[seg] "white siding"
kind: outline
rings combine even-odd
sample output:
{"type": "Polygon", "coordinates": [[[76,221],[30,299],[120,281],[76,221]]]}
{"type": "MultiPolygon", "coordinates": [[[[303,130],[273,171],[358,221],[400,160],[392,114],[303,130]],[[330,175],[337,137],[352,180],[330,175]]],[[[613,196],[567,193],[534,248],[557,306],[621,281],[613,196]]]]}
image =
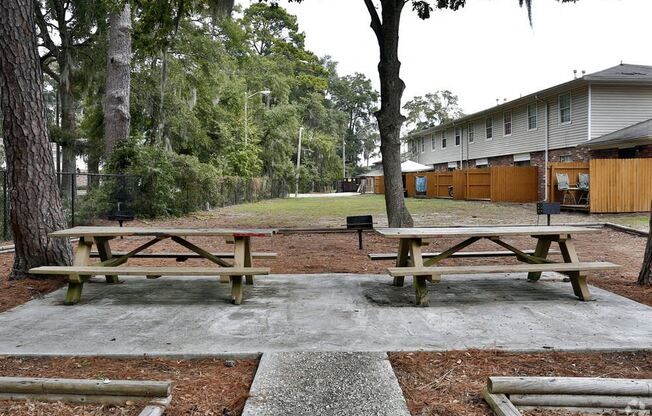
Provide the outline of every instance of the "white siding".
{"type": "Polygon", "coordinates": [[[652,86],[626,86],[592,85],[591,109],[592,113],[592,119],[591,138],[595,138],[621,129],[645,120],[652,118],[652,86]]]}
{"type": "MultiPolygon", "coordinates": [[[[447,149],[441,149],[441,130],[434,130],[434,134],[437,142],[435,151],[428,151],[420,156],[419,164],[437,164],[460,160],[462,147],[464,159],[474,159],[541,151],[545,149],[545,106],[541,101],[537,107],[537,129],[528,130],[527,103],[514,107],[497,109],[494,113],[469,120],[464,120],[460,123],[462,127],[463,146],[458,147],[454,146],[454,128],[449,127],[445,130],[448,143],[447,149]],[[504,137],[503,113],[512,110],[512,134],[504,137]],[[493,117],[493,136],[492,140],[486,140],[485,121],[487,117],[493,117]],[[474,143],[470,143],[467,150],[467,122],[472,120],[474,129],[474,143]]],[[[559,126],[558,95],[570,91],[562,90],[548,95],[550,125],[549,123],[550,149],[573,147],[586,141],[588,129],[588,87],[581,87],[571,91],[571,123],[559,126]]]]}

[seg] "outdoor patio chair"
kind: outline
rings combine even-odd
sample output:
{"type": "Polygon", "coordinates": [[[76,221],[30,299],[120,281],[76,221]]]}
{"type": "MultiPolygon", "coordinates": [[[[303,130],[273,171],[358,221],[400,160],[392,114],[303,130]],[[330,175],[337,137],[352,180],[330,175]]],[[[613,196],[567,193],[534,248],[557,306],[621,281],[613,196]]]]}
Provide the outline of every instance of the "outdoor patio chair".
{"type": "Polygon", "coordinates": [[[589,198],[590,178],[589,174],[585,173],[580,173],[578,176],[578,185],[577,187],[580,192],[580,196],[578,202],[581,205],[583,200],[586,205],[590,204],[589,203],[589,198]]]}
{"type": "Polygon", "coordinates": [[[570,186],[568,174],[564,173],[556,173],[557,185],[557,189],[562,192],[563,192],[562,205],[569,205],[565,202],[569,196],[573,206],[577,204],[575,196],[571,191],[571,186],[570,186]]]}

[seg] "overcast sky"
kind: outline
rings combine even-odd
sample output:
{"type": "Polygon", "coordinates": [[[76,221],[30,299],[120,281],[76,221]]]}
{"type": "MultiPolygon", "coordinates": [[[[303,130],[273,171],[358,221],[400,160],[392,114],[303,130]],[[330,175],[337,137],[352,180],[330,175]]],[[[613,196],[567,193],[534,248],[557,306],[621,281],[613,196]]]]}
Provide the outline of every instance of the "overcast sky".
{"type": "MultiPolygon", "coordinates": [[[[497,98],[510,100],[572,79],[574,69],[595,72],[621,63],[652,64],[652,0],[581,0],[576,4],[561,4],[553,0],[533,0],[533,29],[528,23],[526,9],[519,9],[517,0],[467,0],[467,6],[458,12],[436,11],[428,21],[420,21],[407,5],[403,15],[399,55],[402,62],[402,77],[406,84],[405,101],[416,95],[447,89],[458,95],[464,112],[468,114],[495,105],[497,98]]],[[[340,74],[365,73],[378,89],[378,47],[369,25],[369,18],[363,0],[306,0],[300,5],[281,0],[280,4],[299,17],[300,29],[307,34],[307,47],[319,56],[330,55],[338,62],[340,74]]],[[[242,5],[249,5],[251,0],[237,0],[242,5]]]]}

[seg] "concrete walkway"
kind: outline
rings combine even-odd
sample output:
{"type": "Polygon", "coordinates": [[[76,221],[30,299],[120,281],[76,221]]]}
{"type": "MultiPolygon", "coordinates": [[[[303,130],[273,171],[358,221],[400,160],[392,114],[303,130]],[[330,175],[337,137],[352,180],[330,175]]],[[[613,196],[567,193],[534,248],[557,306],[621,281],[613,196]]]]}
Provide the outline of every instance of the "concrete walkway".
{"type": "Polygon", "coordinates": [[[596,288],[591,289],[597,301],[580,303],[573,295],[570,283],[545,278],[539,283],[528,283],[523,275],[480,277],[445,277],[442,283],[430,286],[430,308],[414,308],[414,291],[409,284],[402,288],[392,287],[389,276],[375,275],[275,275],[258,279],[254,287],[246,286],[244,303],[240,306],[230,305],[230,287],[212,278],[162,278],[154,281],[141,278],[125,278],[121,285],[107,285],[100,279],[85,286],[81,302],[74,306],[63,306],[64,289],[0,314],[0,355],[100,355],[133,356],[152,355],[180,357],[250,355],[268,352],[313,351],[371,352],[462,349],[473,348],[513,350],[605,350],[650,349],[652,345],[652,308],[596,288]]]}
{"type": "Polygon", "coordinates": [[[242,416],[287,416],[317,415],[326,416],[335,415],[378,416],[410,416],[401,390],[386,353],[316,353],[267,353],[263,355],[242,416]]]}

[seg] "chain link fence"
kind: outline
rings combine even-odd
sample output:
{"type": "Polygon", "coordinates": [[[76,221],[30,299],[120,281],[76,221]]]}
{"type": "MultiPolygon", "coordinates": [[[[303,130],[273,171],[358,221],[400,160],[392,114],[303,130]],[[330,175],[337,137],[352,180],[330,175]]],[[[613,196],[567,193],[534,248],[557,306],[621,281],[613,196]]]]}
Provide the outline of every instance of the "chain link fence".
{"type": "MultiPolygon", "coordinates": [[[[136,217],[151,217],[159,215],[181,215],[192,212],[209,210],[214,208],[255,202],[268,199],[286,198],[290,191],[289,185],[284,178],[254,178],[222,177],[212,184],[196,183],[190,180],[182,181],[164,189],[166,192],[151,192],[157,189],[156,184],[137,176],[73,172],[56,174],[63,206],[69,226],[89,224],[96,219],[108,219],[116,212],[130,212],[136,217]]],[[[11,231],[9,223],[9,203],[6,171],[0,169],[1,199],[1,210],[2,237],[5,241],[11,239],[11,231]]]]}

